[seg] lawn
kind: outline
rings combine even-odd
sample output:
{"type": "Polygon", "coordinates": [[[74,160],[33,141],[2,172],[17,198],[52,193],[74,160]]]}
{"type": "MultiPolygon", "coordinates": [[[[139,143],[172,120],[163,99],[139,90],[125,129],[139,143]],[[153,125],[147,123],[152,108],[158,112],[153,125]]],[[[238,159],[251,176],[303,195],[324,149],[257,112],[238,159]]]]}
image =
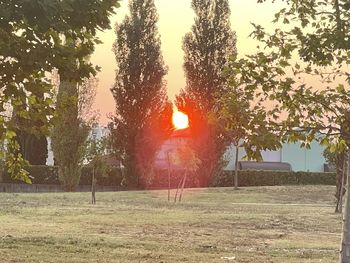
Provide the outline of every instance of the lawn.
{"type": "Polygon", "coordinates": [[[286,187],[259,187],[245,188],[235,191],[230,188],[192,189],[186,191],[182,204],[167,203],[167,191],[148,191],[97,193],[97,205],[90,205],[90,193],[0,194],[0,262],[163,262],[231,262],[268,263],[337,262],[341,228],[341,216],[334,214],[333,201],[334,186],[290,186],[286,187]]]}

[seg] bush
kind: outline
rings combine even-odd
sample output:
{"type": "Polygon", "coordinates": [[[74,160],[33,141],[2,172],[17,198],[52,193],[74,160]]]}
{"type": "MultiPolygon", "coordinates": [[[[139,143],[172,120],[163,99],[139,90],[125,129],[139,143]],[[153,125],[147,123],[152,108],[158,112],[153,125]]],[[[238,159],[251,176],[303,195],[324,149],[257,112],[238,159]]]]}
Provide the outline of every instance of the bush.
{"type": "Polygon", "coordinates": [[[59,184],[58,173],[58,167],[53,166],[37,165],[31,165],[24,168],[28,171],[33,184],[59,184]]]}
{"type": "MultiPolygon", "coordinates": [[[[28,171],[33,184],[45,184],[60,185],[58,177],[58,167],[56,166],[32,165],[24,167],[26,171],[28,171]]],[[[122,180],[122,176],[119,168],[112,168],[106,177],[97,177],[97,184],[103,186],[120,186],[122,180]]],[[[83,167],[79,185],[91,185],[92,171],[92,167],[83,167]]],[[[2,183],[23,183],[22,181],[14,180],[10,176],[7,172],[3,172],[2,177],[2,183]]]]}
{"type": "MultiPolygon", "coordinates": [[[[263,186],[286,185],[306,185],[310,184],[315,185],[335,185],[336,179],[336,173],[312,172],[304,172],[282,171],[244,170],[240,170],[238,174],[238,182],[239,186],[263,186]]],[[[224,171],[217,176],[214,180],[211,185],[213,187],[224,187],[233,186],[233,172],[229,171],[224,171]]]]}
{"type": "MultiPolygon", "coordinates": [[[[122,176],[121,172],[119,168],[111,168],[108,172],[107,176],[97,176],[97,185],[106,186],[120,186],[122,181],[122,176]]],[[[82,172],[80,180],[79,185],[91,185],[92,175],[93,170],[91,166],[86,166],[82,168],[82,172]]]]}
{"type": "MultiPolygon", "coordinates": [[[[59,184],[58,175],[58,167],[54,166],[36,165],[29,165],[31,166],[26,166],[24,169],[29,172],[29,176],[32,181],[33,184],[53,184],[57,185],[59,184]]],[[[17,180],[12,179],[10,175],[5,171],[3,174],[2,178],[2,182],[5,183],[24,183],[24,182],[17,180]]]]}
{"type": "MultiPolygon", "coordinates": [[[[271,171],[247,170],[240,170],[238,180],[239,186],[263,186],[286,185],[306,185],[310,184],[315,185],[335,185],[336,177],[336,173],[310,172],[271,171]]],[[[31,165],[24,168],[29,172],[33,184],[47,184],[60,185],[58,178],[58,166],[31,165]]],[[[168,188],[168,179],[167,170],[156,170],[152,178],[149,178],[148,183],[144,182],[143,185],[146,188],[168,188]]],[[[122,181],[122,175],[120,169],[116,168],[112,168],[106,177],[97,177],[97,184],[103,186],[120,186],[122,181]]],[[[229,171],[224,171],[215,177],[211,185],[213,187],[224,187],[233,186],[233,172],[229,171]]],[[[82,170],[82,174],[80,180],[79,185],[91,185],[92,171],[92,167],[85,166],[82,170]]],[[[183,175],[183,171],[172,171],[171,178],[171,187],[176,187],[183,175]]],[[[195,173],[189,173],[186,187],[198,187],[198,179],[195,173]]],[[[2,176],[2,182],[5,183],[24,183],[23,182],[11,179],[5,171],[2,176]]]]}

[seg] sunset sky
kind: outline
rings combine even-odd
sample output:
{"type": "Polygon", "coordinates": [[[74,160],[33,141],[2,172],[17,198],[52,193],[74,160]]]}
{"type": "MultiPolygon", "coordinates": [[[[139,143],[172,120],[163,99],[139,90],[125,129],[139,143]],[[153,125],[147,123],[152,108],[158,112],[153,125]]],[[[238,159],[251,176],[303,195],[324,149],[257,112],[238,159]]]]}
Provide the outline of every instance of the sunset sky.
{"type": "MultiPolygon", "coordinates": [[[[185,86],[185,79],[182,66],[183,62],[182,40],[184,35],[189,32],[194,21],[194,14],[191,8],[191,0],[154,0],[158,10],[159,18],[158,26],[161,37],[163,55],[165,62],[169,69],[168,74],[166,78],[169,97],[173,99],[180,89],[185,86]]],[[[115,104],[110,89],[114,83],[116,63],[114,55],[112,51],[112,45],[116,38],[114,31],[115,24],[122,21],[125,16],[128,12],[128,0],[121,0],[121,7],[116,10],[117,14],[111,18],[113,29],[99,33],[99,36],[104,43],[96,47],[96,51],[92,58],[93,63],[100,66],[102,69],[98,76],[99,82],[95,106],[100,112],[101,116],[100,122],[106,124],[108,120],[107,113],[114,113],[115,104]]],[[[258,23],[268,28],[272,28],[271,23],[274,13],[283,5],[280,3],[270,4],[272,3],[256,4],[257,0],[230,0],[231,14],[231,28],[237,32],[237,48],[239,56],[243,56],[256,50],[257,43],[248,37],[249,34],[252,30],[251,22],[258,23]]]]}

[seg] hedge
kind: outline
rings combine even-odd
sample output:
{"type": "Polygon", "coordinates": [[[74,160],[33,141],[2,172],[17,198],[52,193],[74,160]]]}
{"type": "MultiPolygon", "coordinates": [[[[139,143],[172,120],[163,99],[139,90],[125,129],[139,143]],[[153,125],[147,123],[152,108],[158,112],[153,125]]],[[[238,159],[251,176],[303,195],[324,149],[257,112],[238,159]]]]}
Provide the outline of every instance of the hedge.
{"type": "MultiPolygon", "coordinates": [[[[121,172],[119,168],[113,168],[108,172],[107,176],[99,177],[97,177],[97,184],[103,186],[120,186],[123,178],[121,172]]],[[[90,167],[86,166],[82,168],[82,174],[81,176],[79,185],[91,185],[92,175],[92,167],[90,167]]]]}
{"type": "MultiPolygon", "coordinates": [[[[238,180],[240,186],[263,186],[286,185],[305,185],[309,184],[316,185],[335,185],[336,179],[336,173],[308,172],[273,171],[244,170],[240,170],[238,180]]],[[[24,168],[29,172],[33,184],[48,184],[59,185],[58,170],[58,166],[48,166],[32,165],[24,168]]],[[[141,184],[144,188],[168,188],[168,170],[156,170],[151,178],[140,178],[141,184]]],[[[107,177],[97,177],[97,184],[103,186],[120,186],[122,181],[122,175],[119,168],[112,168],[107,177]]],[[[233,185],[233,172],[229,171],[224,171],[216,176],[209,186],[214,187],[227,187],[233,185]]],[[[92,167],[83,167],[79,185],[91,185],[92,171],[92,167]]],[[[170,178],[171,188],[176,187],[178,183],[183,175],[183,171],[173,171],[170,178]]],[[[199,183],[197,175],[192,173],[188,175],[186,187],[198,187],[199,183]]],[[[22,183],[24,182],[13,180],[5,171],[0,178],[0,182],[7,183],[22,183]]]]}
{"type": "MultiPolygon", "coordinates": [[[[56,166],[32,165],[24,167],[26,171],[28,171],[33,184],[43,184],[60,185],[58,174],[58,167],[56,166]]],[[[97,184],[103,186],[120,186],[122,180],[122,176],[119,168],[112,168],[106,177],[97,177],[97,184]]],[[[79,185],[91,185],[92,172],[92,168],[86,166],[82,168],[82,172],[80,180],[79,185]]],[[[13,180],[7,172],[3,172],[0,182],[7,183],[24,183],[21,181],[13,180]]]]}
{"type": "MultiPolygon", "coordinates": [[[[146,176],[145,178],[143,177],[140,178],[140,185],[145,189],[167,189],[170,183],[170,187],[172,188],[176,188],[182,179],[184,175],[184,171],[182,170],[172,170],[170,174],[170,178],[169,177],[168,170],[166,169],[155,169],[152,174],[146,176]]],[[[184,185],[188,188],[192,188],[199,187],[199,183],[198,176],[194,173],[189,173],[187,174],[186,185],[184,185]]]]}
{"type": "MultiPolygon", "coordinates": [[[[336,181],[336,173],[314,172],[304,172],[282,171],[244,170],[240,170],[238,174],[238,182],[239,186],[264,186],[287,185],[335,185],[336,181]]],[[[224,187],[233,186],[233,172],[229,171],[225,171],[215,177],[211,185],[213,187],[224,187]]]]}

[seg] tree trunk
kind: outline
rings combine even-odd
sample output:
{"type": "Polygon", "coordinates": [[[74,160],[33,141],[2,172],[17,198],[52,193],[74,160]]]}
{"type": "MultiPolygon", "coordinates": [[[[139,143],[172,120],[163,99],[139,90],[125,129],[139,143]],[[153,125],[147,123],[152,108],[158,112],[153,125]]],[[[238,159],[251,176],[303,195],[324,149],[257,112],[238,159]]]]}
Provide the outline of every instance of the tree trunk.
{"type": "Polygon", "coordinates": [[[347,177],[346,176],[349,172],[349,151],[347,150],[345,150],[343,159],[343,165],[342,170],[341,179],[338,191],[337,192],[337,204],[335,212],[338,213],[342,213],[343,200],[344,192],[344,182],[347,177]]]}
{"type": "Polygon", "coordinates": [[[343,201],[343,197],[347,190],[345,187],[347,185],[349,172],[350,165],[349,158],[349,149],[347,149],[345,154],[346,162],[345,172],[342,179],[341,186],[341,191],[340,206],[340,210],[342,213],[343,201]]]}
{"type": "Polygon", "coordinates": [[[179,198],[179,202],[181,202],[184,188],[187,177],[187,172],[186,170],[184,177],[181,188],[181,190],[179,198]]]}
{"type": "MultiPolygon", "coordinates": [[[[348,169],[346,169],[346,175],[347,179],[346,188],[345,209],[343,216],[343,228],[341,244],[340,255],[340,263],[350,263],[350,211],[350,196],[349,191],[350,193],[349,174],[348,169]]],[[[345,158],[348,158],[348,154],[346,154],[345,158]]]]}
{"type": "MultiPolygon", "coordinates": [[[[3,160],[1,158],[0,161],[0,183],[2,183],[3,179],[3,173],[5,169],[5,164],[3,160]]],[[[1,152],[3,150],[1,149],[0,149],[1,152]]]]}
{"type": "Polygon", "coordinates": [[[170,200],[170,185],[171,187],[170,182],[170,161],[169,152],[167,152],[168,169],[168,203],[170,200]]]}
{"type": "Polygon", "coordinates": [[[168,203],[170,200],[170,191],[171,185],[170,180],[171,172],[169,168],[168,173],[168,203]]]}
{"type": "Polygon", "coordinates": [[[95,169],[93,166],[92,179],[92,186],[91,191],[92,189],[92,204],[96,204],[95,192],[96,188],[95,190],[96,186],[95,173],[95,169]]]}
{"type": "Polygon", "coordinates": [[[238,144],[234,147],[236,147],[235,165],[234,181],[234,189],[237,190],[238,190],[238,160],[239,148],[238,144]]]}
{"type": "Polygon", "coordinates": [[[177,187],[176,193],[174,199],[174,203],[176,203],[179,190],[180,186],[181,186],[184,179],[184,177],[182,178],[181,179],[178,184],[177,187]]]}

